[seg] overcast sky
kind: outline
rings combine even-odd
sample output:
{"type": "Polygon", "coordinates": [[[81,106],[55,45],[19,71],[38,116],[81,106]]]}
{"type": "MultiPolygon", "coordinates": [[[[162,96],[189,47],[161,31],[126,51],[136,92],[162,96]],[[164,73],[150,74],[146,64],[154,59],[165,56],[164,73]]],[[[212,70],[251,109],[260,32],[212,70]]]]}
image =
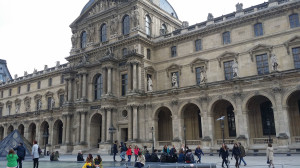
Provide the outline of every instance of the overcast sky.
{"type": "MultiPolygon", "coordinates": [[[[24,71],[28,71],[28,73],[32,73],[35,67],[38,70],[42,70],[44,66],[53,67],[56,61],[60,61],[62,63],[66,63],[65,57],[69,56],[69,52],[71,48],[71,30],[69,26],[79,15],[82,9],[89,0],[0,0],[0,59],[6,59],[11,75],[18,74],[19,77],[24,75],[24,71]]],[[[188,21],[190,25],[201,22],[206,20],[208,13],[212,13],[216,17],[235,11],[235,6],[238,2],[243,3],[244,7],[245,8],[265,2],[262,0],[169,0],[169,1],[175,10],[180,20],[184,21],[188,21]]]]}

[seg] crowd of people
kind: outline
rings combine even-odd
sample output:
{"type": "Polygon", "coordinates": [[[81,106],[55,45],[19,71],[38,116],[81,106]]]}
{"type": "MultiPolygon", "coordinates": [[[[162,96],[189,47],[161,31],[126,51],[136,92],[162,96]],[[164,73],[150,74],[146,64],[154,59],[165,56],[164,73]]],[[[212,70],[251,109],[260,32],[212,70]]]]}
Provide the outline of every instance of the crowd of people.
{"type": "MultiPolygon", "coordinates": [[[[205,156],[199,144],[194,152],[186,146],[182,145],[178,153],[174,145],[170,148],[166,144],[163,148],[160,158],[158,156],[158,151],[154,148],[152,154],[147,149],[146,145],[142,151],[136,144],[132,150],[132,144],[127,147],[126,143],[121,142],[119,147],[116,140],[112,149],[114,162],[116,160],[116,156],[120,149],[120,154],[121,162],[126,161],[126,154],[127,156],[127,162],[131,162],[132,155],[136,156],[135,157],[135,162],[134,166],[139,168],[144,167],[146,162],[150,162],[189,163],[201,163],[201,156],[205,156]],[[195,156],[198,156],[196,161],[195,156]]],[[[22,161],[25,159],[26,151],[22,143],[15,147],[8,152],[7,159],[7,167],[10,168],[22,168],[22,161]],[[17,154],[15,154],[15,150],[17,150],[17,154]]],[[[245,167],[247,164],[244,158],[246,155],[245,148],[239,143],[235,143],[232,149],[231,160],[235,158],[235,167],[238,168],[241,164],[242,161],[245,167]]],[[[103,168],[102,163],[102,159],[99,154],[94,160],[92,154],[88,154],[85,162],[82,168],[103,168]]],[[[37,141],[34,140],[31,153],[33,161],[33,168],[38,168],[39,162],[39,155],[41,154],[41,150],[37,144],[37,141]]],[[[229,148],[224,143],[219,151],[219,155],[222,159],[222,167],[227,166],[225,167],[229,167],[229,148]]],[[[274,153],[273,149],[272,144],[268,144],[266,151],[267,159],[267,163],[274,168],[274,153]]],[[[58,161],[59,155],[58,150],[50,155],[50,161],[58,161]]],[[[77,161],[84,161],[83,155],[81,151],[79,151],[77,157],[77,161]]]]}

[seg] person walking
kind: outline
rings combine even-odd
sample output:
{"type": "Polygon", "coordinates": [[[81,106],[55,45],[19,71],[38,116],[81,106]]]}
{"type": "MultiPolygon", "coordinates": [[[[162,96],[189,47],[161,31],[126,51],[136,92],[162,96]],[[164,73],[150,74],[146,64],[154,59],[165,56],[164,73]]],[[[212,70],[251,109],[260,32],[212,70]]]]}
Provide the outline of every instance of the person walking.
{"type": "Polygon", "coordinates": [[[115,141],[113,147],[113,159],[115,163],[116,161],[115,157],[118,152],[117,145],[117,141],[115,141]]]}
{"type": "Polygon", "coordinates": [[[7,161],[7,168],[16,168],[18,164],[17,159],[18,161],[18,157],[15,153],[13,149],[11,149],[6,157],[7,161]]]}
{"type": "Polygon", "coordinates": [[[127,149],[126,153],[128,157],[128,162],[131,162],[132,151],[131,146],[130,144],[128,149],[127,149]]]}
{"type": "Polygon", "coordinates": [[[229,154],[227,146],[224,144],[222,144],[222,148],[221,146],[219,153],[219,158],[221,155],[222,159],[222,168],[224,168],[224,162],[227,168],[228,168],[228,164],[227,161],[229,154]]]}
{"type": "Polygon", "coordinates": [[[244,159],[245,155],[246,157],[245,149],[241,144],[240,142],[239,144],[240,154],[240,158],[239,165],[241,165],[241,161],[243,161],[245,167],[247,164],[244,159]]]}
{"type": "Polygon", "coordinates": [[[136,144],[134,148],[135,160],[136,163],[138,156],[140,150],[139,149],[137,145],[136,144]]]}
{"type": "Polygon", "coordinates": [[[198,159],[197,163],[201,163],[201,153],[204,157],[204,154],[199,144],[198,146],[195,150],[195,154],[198,158],[198,159]]]}
{"type": "Polygon", "coordinates": [[[239,168],[239,162],[240,150],[237,143],[234,143],[234,146],[232,150],[232,155],[231,160],[233,156],[234,157],[236,161],[235,166],[237,168],[239,168]]]}
{"type": "Polygon", "coordinates": [[[18,143],[20,144],[16,147],[12,149],[17,150],[18,161],[17,159],[18,163],[18,168],[22,168],[22,163],[25,158],[26,152],[25,147],[24,149],[23,143],[18,143]]]}
{"type": "Polygon", "coordinates": [[[121,162],[126,160],[125,157],[127,150],[126,143],[121,142],[121,147],[120,145],[121,151],[120,155],[121,159],[121,162]]]}
{"type": "Polygon", "coordinates": [[[33,143],[34,145],[32,146],[32,150],[33,164],[33,168],[38,168],[39,162],[39,147],[36,140],[35,139],[33,143]]]}
{"type": "Polygon", "coordinates": [[[269,167],[271,167],[271,164],[273,168],[274,168],[274,151],[271,143],[269,143],[266,151],[267,156],[267,160],[269,163],[269,167]]]}
{"type": "Polygon", "coordinates": [[[134,167],[135,167],[139,168],[144,167],[145,163],[145,159],[144,154],[143,156],[141,152],[138,152],[138,155],[137,160],[134,167]]]}

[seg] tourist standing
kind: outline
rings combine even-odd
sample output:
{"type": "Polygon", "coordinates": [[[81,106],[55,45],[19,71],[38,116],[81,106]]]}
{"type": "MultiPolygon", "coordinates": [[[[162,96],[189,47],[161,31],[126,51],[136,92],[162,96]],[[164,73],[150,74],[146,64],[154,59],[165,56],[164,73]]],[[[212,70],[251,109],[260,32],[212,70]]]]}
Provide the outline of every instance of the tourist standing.
{"type": "Polygon", "coordinates": [[[240,154],[240,150],[237,144],[238,143],[234,143],[234,146],[232,150],[232,155],[231,160],[233,156],[234,157],[236,161],[235,166],[237,168],[239,168],[239,157],[241,153],[240,154]]]}
{"type": "Polygon", "coordinates": [[[201,153],[204,157],[204,154],[199,144],[195,151],[195,155],[198,157],[198,161],[196,162],[201,163],[201,153]]]}
{"type": "Polygon", "coordinates": [[[245,167],[247,165],[244,159],[245,155],[246,157],[245,149],[241,144],[240,142],[239,144],[240,154],[240,158],[239,164],[240,166],[242,160],[244,164],[245,167]]]}
{"type": "Polygon", "coordinates": [[[134,151],[135,157],[135,161],[136,163],[137,159],[139,153],[139,149],[137,145],[135,145],[134,151]]]}
{"type": "Polygon", "coordinates": [[[120,155],[121,159],[121,163],[123,161],[125,161],[125,157],[127,150],[126,143],[121,142],[121,146],[119,147],[121,147],[121,151],[120,155]]]}
{"type": "Polygon", "coordinates": [[[227,161],[229,154],[227,146],[224,144],[222,144],[222,148],[221,146],[219,153],[219,158],[221,155],[222,159],[222,168],[224,168],[224,162],[227,167],[228,168],[228,164],[227,161]]]}
{"type": "Polygon", "coordinates": [[[116,161],[115,157],[118,152],[117,145],[117,141],[115,141],[113,147],[113,159],[115,163],[116,161]]]}
{"type": "Polygon", "coordinates": [[[131,160],[132,152],[131,145],[129,145],[129,147],[126,152],[126,153],[128,157],[128,162],[132,161],[131,160]]]}
{"type": "Polygon", "coordinates": [[[274,168],[274,151],[271,143],[269,143],[266,151],[267,157],[268,163],[269,161],[269,167],[271,167],[271,164],[273,168],[274,168]]]}
{"type": "Polygon", "coordinates": [[[34,145],[32,146],[32,150],[33,164],[33,168],[38,168],[39,162],[39,147],[36,140],[35,139],[33,143],[34,145]]]}
{"type": "Polygon", "coordinates": [[[18,143],[20,144],[16,147],[12,149],[17,150],[18,161],[17,159],[18,163],[18,167],[21,168],[22,168],[22,161],[25,159],[26,151],[23,145],[23,143],[18,143]]]}
{"type": "Polygon", "coordinates": [[[7,161],[7,168],[16,168],[18,164],[17,159],[18,161],[18,157],[15,153],[13,149],[11,149],[6,157],[7,161]]]}
{"type": "Polygon", "coordinates": [[[145,163],[145,159],[144,154],[143,156],[141,152],[138,152],[138,155],[137,160],[134,167],[138,167],[139,168],[144,167],[145,163]]]}

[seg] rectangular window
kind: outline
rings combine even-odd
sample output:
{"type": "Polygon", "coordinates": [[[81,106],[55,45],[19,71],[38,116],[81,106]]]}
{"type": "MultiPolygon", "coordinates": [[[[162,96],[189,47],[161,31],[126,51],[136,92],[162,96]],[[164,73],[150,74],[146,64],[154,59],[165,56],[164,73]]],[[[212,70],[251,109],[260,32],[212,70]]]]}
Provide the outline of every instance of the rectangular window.
{"type": "Polygon", "coordinates": [[[234,61],[228,61],[223,63],[224,65],[225,80],[229,80],[233,79],[233,73],[232,66],[234,61]]]}
{"type": "Polygon", "coordinates": [[[293,48],[292,51],[293,55],[294,63],[295,68],[298,69],[300,68],[300,47],[296,47],[298,48],[293,48]]]}
{"type": "Polygon", "coordinates": [[[127,91],[128,85],[128,75],[127,74],[123,74],[122,77],[122,96],[125,96],[127,91]]]}
{"type": "Polygon", "coordinates": [[[254,25],[254,29],[255,35],[256,37],[264,35],[263,34],[263,30],[262,23],[258,23],[254,25]]]}
{"type": "Polygon", "coordinates": [[[265,52],[265,54],[259,55],[256,56],[256,60],[258,75],[268,74],[269,72],[269,65],[268,60],[268,56],[265,52]]]}
{"type": "Polygon", "coordinates": [[[202,50],[202,44],[201,39],[199,39],[195,41],[195,50],[198,51],[202,50]]]}
{"type": "Polygon", "coordinates": [[[196,83],[198,86],[201,82],[201,68],[199,67],[195,69],[196,75],[196,83]]]}
{"type": "Polygon", "coordinates": [[[60,83],[63,84],[64,82],[64,75],[61,75],[61,78],[60,83]]]}
{"type": "Polygon", "coordinates": [[[20,94],[21,90],[21,86],[19,86],[18,89],[18,94],[20,94]]]}
{"type": "Polygon", "coordinates": [[[27,84],[27,92],[31,91],[30,90],[30,84],[27,84]]]}
{"type": "Polygon", "coordinates": [[[50,110],[51,108],[51,103],[52,97],[48,97],[47,100],[47,109],[50,110]]]}
{"type": "Polygon", "coordinates": [[[149,49],[147,49],[147,59],[150,60],[151,58],[151,50],[149,49]]]}
{"type": "Polygon", "coordinates": [[[295,28],[300,26],[299,21],[299,16],[296,12],[296,14],[293,14],[289,16],[290,26],[290,28],[295,28]]]}
{"type": "Polygon", "coordinates": [[[64,94],[61,94],[59,97],[59,107],[62,107],[64,102],[64,94]]]}
{"type": "Polygon", "coordinates": [[[49,87],[52,86],[52,78],[49,78],[48,81],[48,85],[49,87]]]}
{"type": "Polygon", "coordinates": [[[176,57],[177,55],[177,48],[178,47],[174,46],[172,47],[171,48],[171,57],[176,57]]]}
{"type": "Polygon", "coordinates": [[[0,107],[0,117],[2,117],[2,113],[3,107],[0,107]]]}
{"type": "Polygon", "coordinates": [[[224,32],[223,35],[223,44],[230,44],[231,42],[230,36],[230,32],[228,31],[226,32],[224,32]]]}
{"type": "Polygon", "coordinates": [[[37,89],[40,89],[41,87],[41,81],[38,81],[37,84],[37,89]]]}
{"type": "Polygon", "coordinates": [[[9,96],[13,95],[12,94],[12,89],[9,89],[9,96]]]}

